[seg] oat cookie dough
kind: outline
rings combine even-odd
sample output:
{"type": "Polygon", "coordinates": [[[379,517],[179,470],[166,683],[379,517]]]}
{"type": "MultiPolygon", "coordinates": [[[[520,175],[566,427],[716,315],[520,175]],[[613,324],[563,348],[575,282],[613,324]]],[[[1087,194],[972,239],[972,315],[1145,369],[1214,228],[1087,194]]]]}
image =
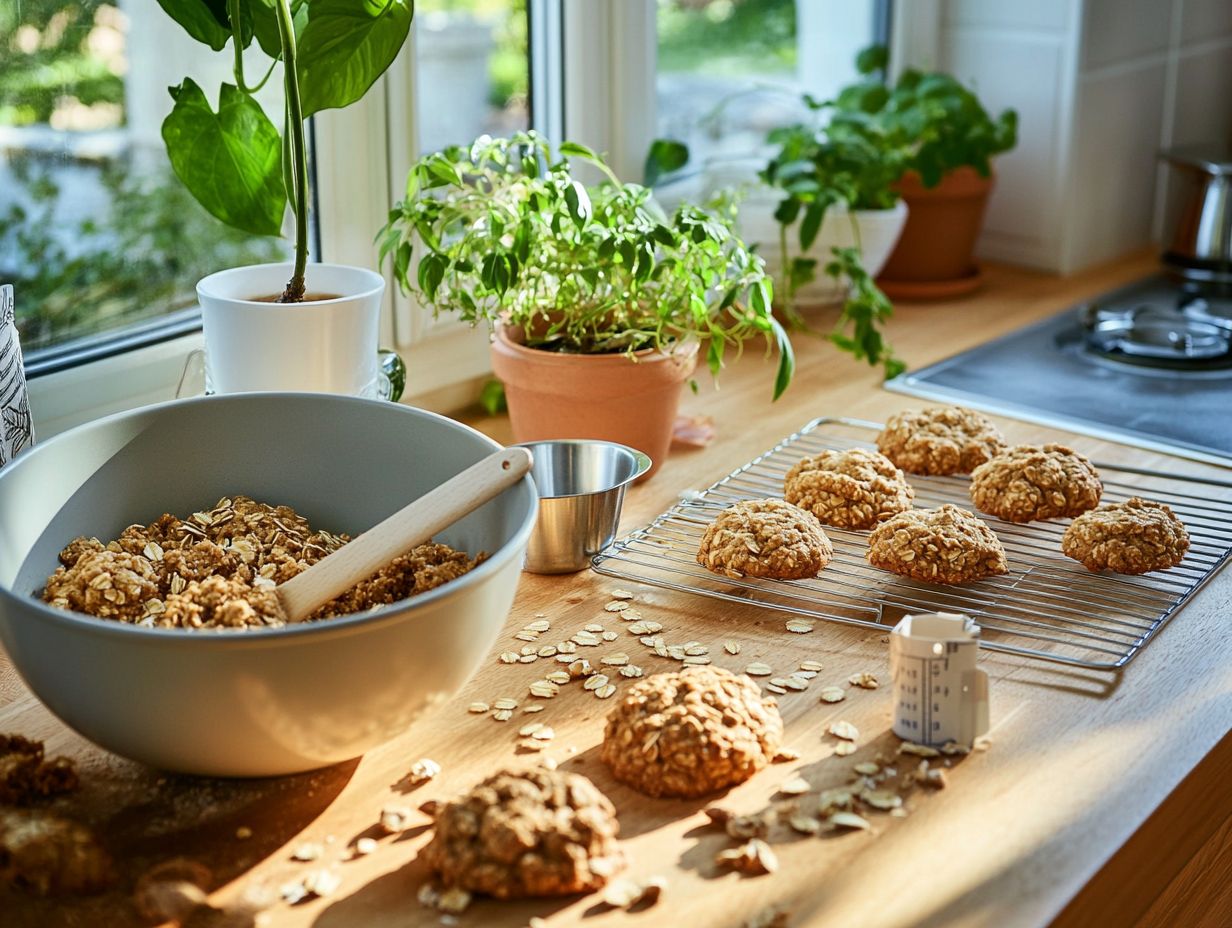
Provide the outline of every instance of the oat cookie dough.
{"type": "Polygon", "coordinates": [[[841,451],[829,450],[797,462],[789,471],[784,482],[786,501],[812,513],[822,524],[847,529],[867,529],[893,515],[911,508],[914,492],[901,471],[886,456],[874,451],[856,448],[841,451]]]}
{"type": "MultiPolygon", "coordinates": [[[[167,513],[148,525],[133,524],[108,544],[85,536],[72,540],[59,554],[61,565],[48,579],[42,598],[52,606],[127,623],[153,627],[243,629],[281,626],[286,622],[273,589],[349,542],[348,536],[315,529],[293,509],[237,496],[220,499],[212,509],[195,512],[183,519],[167,513]]],[[[390,604],[431,589],[468,572],[481,561],[442,544],[427,543],[401,555],[368,578],[317,610],[309,620],[321,620],[390,604]]]]}
{"type": "Polygon", "coordinates": [[[976,509],[1007,521],[1020,523],[1057,518],[1072,518],[1098,506],[1103,487],[1097,471],[1086,457],[1063,445],[1048,444],[1041,446],[1019,445],[1002,452],[973,471],[969,494],[976,509]]]}
{"type": "Polygon", "coordinates": [[[1167,505],[1133,496],[1125,502],[1104,505],[1075,519],[1067,529],[1062,539],[1062,550],[1065,555],[1079,561],[1092,572],[1108,569],[1121,574],[1139,574],[1176,567],[1183,561],[1190,544],[1189,536],[1182,522],[1167,505]]]}
{"type": "Polygon", "coordinates": [[[890,417],[877,440],[878,449],[897,466],[908,473],[927,475],[967,474],[997,454],[1005,445],[1004,436],[988,418],[963,406],[929,407],[920,411],[906,411],[890,417]]]}
{"type": "Polygon", "coordinates": [[[734,578],[751,577],[785,580],[814,578],[833,558],[833,546],[815,516],[781,499],[744,500],[723,511],[707,529],[700,543],[696,561],[712,572],[734,578]]]}
{"type": "Polygon", "coordinates": [[[764,697],[752,679],[715,666],[697,666],[680,671],[655,674],[630,687],[608,717],[600,756],[618,780],[651,797],[697,797],[743,782],[771,762],[782,742],[783,726],[774,697],[764,697]]]}
{"type": "Polygon", "coordinates": [[[1008,572],[1005,552],[998,538],[984,522],[966,510],[948,504],[936,509],[912,510],[898,515],[878,526],[869,536],[868,560],[872,566],[923,582],[939,584],[960,584],[1008,572]]]}
{"type": "Polygon", "coordinates": [[[435,816],[435,834],[422,853],[443,887],[483,893],[502,899],[563,895],[596,890],[625,865],[617,840],[618,825],[612,804],[586,777],[557,770],[538,768],[519,772],[503,771],[491,776],[466,793],[442,806],[435,816]]]}

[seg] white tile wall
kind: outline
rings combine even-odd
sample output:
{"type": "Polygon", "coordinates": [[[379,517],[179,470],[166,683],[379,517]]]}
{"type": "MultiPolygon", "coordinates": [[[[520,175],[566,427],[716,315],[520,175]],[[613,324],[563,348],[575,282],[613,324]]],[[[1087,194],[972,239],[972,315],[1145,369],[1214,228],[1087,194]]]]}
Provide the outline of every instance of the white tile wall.
{"type": "Polygon", "coordinates": [[[1084,7],[1082,69],[1088,71],[1166,51],[1170,42],[1173,0],[1086,0],[1084,7]]]}
{"type": "Polygon", "coordinates": [[[1156,168],[1164,108],[1165,64],[1161,62],[1147,67],[1081,80],[1074,122],[1079,127],[1073,152],[1067,253],[1060,269],[1083,267],[1112,259],[1150,241],[1155,198],[1156,168]]]}
{"type": "Polygon", "coordinates": [[[1183,0],[1181,39],[1183,43],[1205,42],[1223,38],[1232,38],[1232,0],[1183,0]]]}

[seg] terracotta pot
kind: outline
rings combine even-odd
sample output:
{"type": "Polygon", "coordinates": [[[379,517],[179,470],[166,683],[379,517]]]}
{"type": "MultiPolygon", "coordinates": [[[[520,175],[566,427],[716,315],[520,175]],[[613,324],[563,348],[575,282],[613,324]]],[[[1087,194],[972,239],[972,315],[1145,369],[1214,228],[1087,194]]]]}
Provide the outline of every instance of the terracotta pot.
{"type": "Polygon", "coordinates": [[[653,463],[646,476],[652,476],[666,457],[671,441],[682,385],[696,368],[698,345],[690,342],[669,353],[648,350],[637,353],[633,359],[623,354],[601,355],[566,354],[529,348],[521,344],[518,330],[498,327],[490,349],[494,373],[504,383],[515,442],[568,438],[590,438],[617,442],[648,454],[653,463]]]}
{"type": "Polygon", "coordinates": [[[961,167],[945,175],[936,187],[926,190],[916,172],[906,173],[895,186],[909,206],[907,221],[897,244],[881,272],[880,279],[889,282],[938,282],[973,276],[975,272],[972,256],[993,184],[993,177],[982,177],[971,167],[961,167]]]}

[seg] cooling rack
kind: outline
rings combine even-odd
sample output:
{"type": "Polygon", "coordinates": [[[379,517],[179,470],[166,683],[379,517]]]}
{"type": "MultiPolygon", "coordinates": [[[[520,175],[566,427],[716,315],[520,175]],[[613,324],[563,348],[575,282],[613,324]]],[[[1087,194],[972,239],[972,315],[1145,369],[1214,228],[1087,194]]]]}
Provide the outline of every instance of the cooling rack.
{"type": "MultiPolygon", "coordinates": [[[[964,612],[982,627],[982,648],[1093,669],[1112,670],[1125,666],[1232,555],[1232,484],[1096,462],[1104,484],[1103,502],[1116,502],[1137,495],[1169,504],[1186,525],[1192,543],[1184,562],[1171,570],[1134,577],[1091,572],[1059,551],[1067,519],[1018,525],[982,515],[1001,540],[1008,556],[1009,574],[961,586],[939,586],[921,583],[873,568],[866,562],[867,534],[826,527],[836,556],[818,578],[802,582],[722,578],[697,565],[695,555],[703,530],[721,510],[739,500],[782,495],[783,478],[795,461],[827,449],[871,447],[881,424],[854,419],[827,417],[816,419],[769,451],[700,492],[692,493],[647,526],[619,540],[593,559],[593,568],[601,574],[693,594],[770,609],[785,615],[881,629],[893,627],[904,614],[928,611],[964,612]]],[[[949,502],[971,510],[967,477],[911,477],[917,507],[932,508],[949,502]]]]}

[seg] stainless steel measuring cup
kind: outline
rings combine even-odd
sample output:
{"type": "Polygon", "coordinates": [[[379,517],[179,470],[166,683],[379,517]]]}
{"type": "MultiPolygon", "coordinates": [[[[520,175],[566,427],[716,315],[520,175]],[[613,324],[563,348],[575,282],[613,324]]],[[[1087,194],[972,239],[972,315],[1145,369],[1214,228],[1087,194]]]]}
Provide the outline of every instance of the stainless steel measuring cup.
{"type": "Polygon", "coordinates": [[[549,440],[520,444],[531,451],[535,462],[532,475],[540,497],[537,522],[531,536],[523,569],[534,573],[549,574],[576,572],[589,566],[591,558],[614,540],[626,487],[650,468],[652,461],[644,453],[620,444],[595,440],[549,440]]]}

